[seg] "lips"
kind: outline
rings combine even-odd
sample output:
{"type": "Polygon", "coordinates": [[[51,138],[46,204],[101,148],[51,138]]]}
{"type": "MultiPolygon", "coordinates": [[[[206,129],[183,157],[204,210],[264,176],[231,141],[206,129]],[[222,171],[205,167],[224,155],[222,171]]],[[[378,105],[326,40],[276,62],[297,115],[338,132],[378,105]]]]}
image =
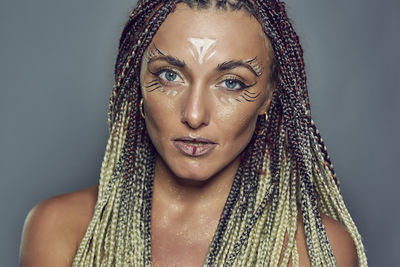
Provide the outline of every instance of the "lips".
{"type": "Polygon", "coordinates": [[[216,143],[210,140],[204,138],[180,137],[181,138],[174,139],[173,142],[174,146],[182,153],[188,156],[197,157],[205,155],[211,152],[217,145],[216,143]]]}

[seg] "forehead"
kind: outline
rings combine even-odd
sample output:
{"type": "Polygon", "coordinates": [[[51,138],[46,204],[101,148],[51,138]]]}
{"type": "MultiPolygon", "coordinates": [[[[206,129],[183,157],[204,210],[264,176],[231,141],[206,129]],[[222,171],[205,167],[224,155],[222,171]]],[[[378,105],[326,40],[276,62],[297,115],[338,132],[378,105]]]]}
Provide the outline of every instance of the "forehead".
{"type": "Polygon", "coordinates": [[[159,29],[152,41],[159,49],[175,56],[185,56],[194,44],[193,40],[203,40],[206,42],[215,41],[213,47],[217,51],[216,58],[225,59],[228,57],[232,59],[241,59],[257,57],[260,61],[268,61],[270,51],[268,44],[268,40],[265,35],[260,24],[254,17],[244,10],[232,11],[193,9],[184,4],[178,4],[174,12],[169,15],[159,29]]]}

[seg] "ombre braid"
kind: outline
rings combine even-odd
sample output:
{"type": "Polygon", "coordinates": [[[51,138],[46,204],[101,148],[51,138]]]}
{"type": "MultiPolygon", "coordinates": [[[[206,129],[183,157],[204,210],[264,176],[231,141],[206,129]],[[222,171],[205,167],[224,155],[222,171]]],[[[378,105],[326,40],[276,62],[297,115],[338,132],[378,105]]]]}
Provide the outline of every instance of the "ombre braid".
{"type": "Polygon", "coordinates": [[[284,4],[278,0],[175,0],[164,1],[142,0],[137,3],[120,37],[119,52],[115,66],[115,84],[110,98],[109,115],[110,136],[102,165],[98,197],[93,217],[75,257],[73,266],[151,266],[151,206],[155,158],[156,152],[152,145],[139,111],[140,87],[140,69],[143,55],[160,26],[180,1],[192,8],[202,9],[213,8],[227,10],[244,9],[257,18],[270,41],[274,56],[271,72],[275,87],[268,113],[268,120],[259,119],[258,126],[267,129],[262,135],[254,135],[243,155],[203,266],[278,266],[286,266],[290,260],[294,266],[298,266],[299,258],[295,236],[297,227],[298,206],[300,206],[305,232],[307,248],[312,266],[335,266],[336,262],[321,219],[321,212],[344,224],[356,244],[359,266],[368,266],[361,238],[339,192],[339,184],[325,145],[311,117],[302,49],[298,38],[287,16],[284,4]]]}

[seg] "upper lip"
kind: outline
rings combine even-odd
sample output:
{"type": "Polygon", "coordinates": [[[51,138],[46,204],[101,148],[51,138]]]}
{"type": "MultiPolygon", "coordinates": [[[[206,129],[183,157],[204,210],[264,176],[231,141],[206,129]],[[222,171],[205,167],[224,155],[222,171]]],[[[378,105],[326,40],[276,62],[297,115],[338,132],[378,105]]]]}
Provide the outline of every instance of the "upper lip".
{"type": "Polygon", "coordinates": [[[186,136],[184,137],[180,137],[173,140],[176,141],[181,141],[196,142],[203,143],[216,144],[216,143],[208,139],[201,137],[197,137],[195,138],[186,136]]]}

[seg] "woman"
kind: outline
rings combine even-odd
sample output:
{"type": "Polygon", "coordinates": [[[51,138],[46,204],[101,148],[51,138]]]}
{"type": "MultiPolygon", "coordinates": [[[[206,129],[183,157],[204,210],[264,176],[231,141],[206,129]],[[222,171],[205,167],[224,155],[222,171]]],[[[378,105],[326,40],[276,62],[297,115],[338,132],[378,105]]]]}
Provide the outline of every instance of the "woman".
{"type": "Polygon", "coordinates": [[[28,217],[23,236],[21,262],[24,266],[201,266],[346,266],[368,266],[361,239],[339,193],[337,180],[325,146],[311,118],[301,45],[287,17],[283,3],[276,1],[145,1],[138,3],[122,33],[115,72],[116,82],[111,97],[109,113],[110,136],[101,172],[100,185],[50,199],[35,207],[28,217]]]}

